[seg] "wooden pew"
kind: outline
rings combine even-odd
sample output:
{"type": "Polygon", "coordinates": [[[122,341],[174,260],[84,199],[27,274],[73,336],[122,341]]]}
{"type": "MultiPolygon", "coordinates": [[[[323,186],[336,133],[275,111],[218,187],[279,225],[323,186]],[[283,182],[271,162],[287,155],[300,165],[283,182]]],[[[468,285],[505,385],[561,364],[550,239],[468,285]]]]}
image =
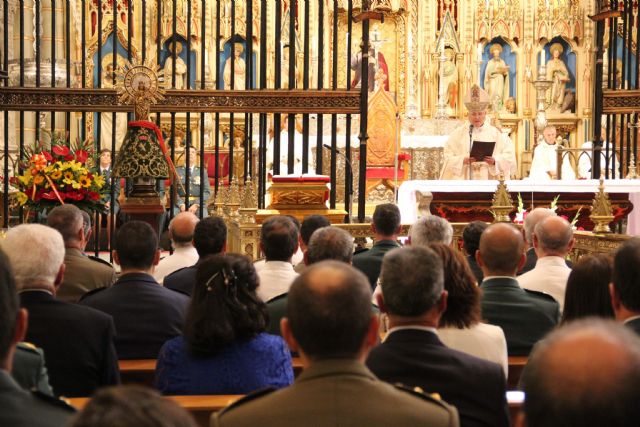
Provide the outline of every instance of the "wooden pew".
{"type": "MultiPolygon", "coordinates": [[[[155,383],[155,377],[156,359],[141,359],[137,360],[119,360],[119,366],[122,384],[139,384],[151,387],[154,387],[155,383]]],[[[292,365],[296,378],[302,370],[302,360],[298,357],[292,357],[292,365]]]]}
{"type": "MultiPolygon", "coordinates": [[[[210,419],[212,413],[220,410],[243,396],[241,395],[195,395],[193,396],[165,396],[165,398],[172,400],[190,413],[195,419],[199,426],[208,427],[210,419]]],[[[77,409],[81,411],[91,398],[82,397],[84,398],[72,398],[68,399],[69,403],[77,409]]]]}
{"type": "Polygon", "coordinates": [[[518,385],[520,380],[521,375],[527,362],[528,358],[527,356],[508,356],[508,367],[507,390],[514,390],[518,389],[518,385]]]}

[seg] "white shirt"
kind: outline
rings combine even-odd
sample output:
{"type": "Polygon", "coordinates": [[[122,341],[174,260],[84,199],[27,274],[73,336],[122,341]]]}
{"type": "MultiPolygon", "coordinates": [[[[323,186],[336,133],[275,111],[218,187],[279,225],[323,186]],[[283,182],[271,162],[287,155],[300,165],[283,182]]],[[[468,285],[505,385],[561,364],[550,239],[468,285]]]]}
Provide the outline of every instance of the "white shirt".
{"type": "Polygon", "coordinates": [[[177,247],[172,255],[166,257],[160,260],[159,264],[156,267],[153,276],[159,283],[163,282],[165,276],[166,276],[181,268],[192,266],[198,261],[199,257],[196,249],[191,245],[184,247],[177,247]]]}
{"type": "MultiPolygon", "coordinates": [[[[502,172],[506,180],[510,178],[511,172],[516,163],[515,151],[512,141],[498,129],[486,121],[482,126],[473,128],[471,141],[496,141],[493,153],[495,164],[491,166],[484,162],[475,162],[472,166],[472,179],[497,179],[502,172]]],[[[469,157],[470,151],[470,141],[469,134],[470,124],[467,122],[452,132],[444,147],[444,161],[441,179],[469,179],[468,166],[463,164],[464,158],[469,157]]]]}
{"type": "Polygon", "coordinates": [[[438,328],[437,333],[440,339],[447,347],[493,362],[498,364],[503,368],[506,378],[508,374],[508,359],[506,339],[503,330],[498,326],[482,323],[478,323],[468,328],[460,329],[453,327],[438,328]]]}
{"type": "MultiPolygon", "coordinates": [[[[557,171],[557,144],[549,144],[545,142],[541,142],[535,148],[529,176],[530,179],[543,180],[550,180],[552,179],[548,172],[551,172],[555,175],[557,171]]],[[[575,175],[568,155],[564,157],[562,164],[562,179],[575,179],[575,175]]]]}
{"type": "Polygon", "coordinates": [[[564,306],[564,300],[567,282],[571,269],[567,266],[564,258],[557,256],[547,256],[538,258],[535,268],[528,272],[516,278],[522,288],[547,293],[557,300],[560,306],[561,313],[564,306]]]}
{"type": "Polygon", "coordinates": [[[293,266],[290,262],[276,261],[267,261],[262,264],[254,264],[260,281],[257,291],[257,295],[265,302],[273,298],[282,294],[287,293],[292,283],[298,275],[294,270],[293,266]]]}

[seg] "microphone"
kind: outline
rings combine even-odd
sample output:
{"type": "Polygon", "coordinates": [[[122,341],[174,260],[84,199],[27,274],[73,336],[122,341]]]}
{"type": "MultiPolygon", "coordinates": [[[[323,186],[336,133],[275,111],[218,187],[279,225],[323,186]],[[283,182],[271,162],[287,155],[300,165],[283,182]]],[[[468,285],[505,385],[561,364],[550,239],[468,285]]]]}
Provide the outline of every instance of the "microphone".
{"type": "MultiPolygon", "coordinates": [[[[353,179],[353,168],[351,163],[349,159],[345,154],[334,148],[330,144],[323,143],[322,146],[326,149],[335,154],[344,158],[346,166],[348,167],[350,177],[353,179]]],[[[352,207],[353,203],[353,186],[351,180],[347,181],[345,175],[345,183],[348,187],[348,193],[350,196],[350,202],[348,208],[348,213],[347,217],[350,223],[351,221],[351,216],[353,209],[352,207]]]]}
{"type": "Polygon", "coordinates": [[[471,137],[474,127],[473,124],[470,124],[469,131],[469,136],[471,137]]]}

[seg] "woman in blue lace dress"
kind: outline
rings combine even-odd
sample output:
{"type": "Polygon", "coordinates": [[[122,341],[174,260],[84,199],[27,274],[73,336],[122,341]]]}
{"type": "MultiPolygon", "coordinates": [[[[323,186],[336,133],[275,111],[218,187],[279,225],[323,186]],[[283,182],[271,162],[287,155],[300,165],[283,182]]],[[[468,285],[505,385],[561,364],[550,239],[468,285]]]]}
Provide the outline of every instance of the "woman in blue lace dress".
{"type": "Polygon", "coordinates": [[[266,305],[255,295],[259,280],[252,264],[247,257],[234,254],[209,256],[199,264],[195,286],[182,335],[166,342],[160,351],[156,369],[156,386],[162,393],[170,395],[243,394],[266,387],[284,387],[292,383],[293,379],[290,352],[282,338],[264,332],[268,323],[266,305]]]}

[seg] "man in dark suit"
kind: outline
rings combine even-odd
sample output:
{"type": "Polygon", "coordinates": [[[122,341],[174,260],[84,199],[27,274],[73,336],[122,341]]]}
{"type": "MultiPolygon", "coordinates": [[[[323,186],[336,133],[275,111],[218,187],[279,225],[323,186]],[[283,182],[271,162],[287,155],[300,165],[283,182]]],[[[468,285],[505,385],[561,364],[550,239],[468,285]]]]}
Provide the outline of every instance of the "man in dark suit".
{"type": "Polygon", "coordinates": [[[120,265],[122,270],[120,278],[111,288],[95,291],[86,295],[80,303],[112,315],[116,326],[117,336],[115,342],[119,359],[155,359],[160,348],[165,341],[181,334],[189,298],[182,294],[163,287],[154,280],[152,275],[154,267],[159,262],[158,238],[149,224],[139,221],[129,221],[119,228],[115,241],[114,261],[120,265]]]}
{"type": "Polygon", "coordinates": [[[628,427],[637,426],[640,415],[640,339],[630,330],[610,320],[591,318],[570,322],[549,334],[532,352],[522,378],[522,384],[526,396],[522,412],[517,419],[516,427],[628,427]]]}
{"type": "Polygon", "coordinates": [[[59,231],[63,238],[65,246],[65,272],[63,281],[60,285],[56,297],[63,301],[76,303],[87,292],[97,289],[111,286],[116,281],[116,274],[112,266],[89,258],[84,252],[90,232],[90,228],[85,233],[82,210],[70,203],[52,208],[47,217],[47,225],[59,231]]]}
{"type": "Polygon", "coordinates": [[[202,206],[203,217],[208,216],[207,205],[210,194],[210,187],[208,173],[206,168],[202,169],[198,166],[198,152],[194,146],[188,145],[189,152],[188,169],[186,163],[186,157],[183,165],[176,168],[176,171],[182,184],[178,186],[177,197],[175,201],[174,211],[174,215],[180,212],[188,211],[198,215],[200,206],[202,206]],[[186,191],[190,197],[186,198],[186,191]],[[187,172],[189,176],[187,182],[187,172]]]}
{"type": "MultiPolygon", "coordinates": [[[[306,216],[301,223],[299,237],[299,247],[303,254],[307,251],[310,239],[313,233],[317,230],[321,228],[330,226],[331,224],[327,217],[322,215],[315,214],[306,216]]],[[[304,269],[306,265],[304,260],[294,266],[294,270],[298,273],[301,273],[304,269]]]]}
{"type": "Polygon", "coordinates": [[[0,252],[0,425],[15,427],[57,427],[67,425],[74,410],[62,402],[42,393],[23,390],[11,377],[13,355],[18,342],[24,338],[26,332],[28,314],[26,310],[20,308],[15,286],[8,260],[4,253],[0,252]]]}
{"type": "Polygon", "coordinates": [[[60,233],[49,227],[37,224],[26,224],[10,229],[0,244],[7,254],[12,265],[20,295],[21,306],[29,311],[30,319],[26,339],[44,350],[52,387],[55,394],[69,397],[88,396],[99,387],[119,383],[119,373],[113,339],[115,334],[112,317],[89,308],[60,301],[55,298],[57,289],[63,278],[65,269],[64,260],[64,244],[60,233]]]}
{"type": "Polygon", "coordinates": [[[444,289],[444,274],[441,260],[435,252],[425,247],[411,246],[390,251],[383,260],[380,280],[382,293],[377,295],[378,305],[388,316],[389,332],[384,342],[371,350],[366,364],[377,377],[392,384],[401,383],[411,387],[419,387],[427,393],[438,393],[443,399],[458,408],[461,426],[508,427],[509,421],[505,390],[506,382],[502,368],[497,364],[448,348],[439,340],[436,329],[447,304],[447,293],[444,289]]]}
{"type": "Polygon", "coordinates": [[[99,154],[99,166],[94,169],[93,173],[101,175],[104,179],[105,183],[103,187],[103,199],[107,209],[110,213],[111,205],[113,205],[114,214],[119,213],[119,207],[118,198],[121,188],[119,179],[112,180],[112,155],[111,150],[107,148],[103,148],[99,154]],[[113,191],[114,199],[111,198],[111,188],[113,184],[113,191]]]}
{"type": "Polygon", "coordinates": [[[483,279],[483,274],[475,258],[475,254],[478,249],[481,235],[484,230],[488,227],[488,224],[482,221],[471,221],[463,230],[462,236],[463,242],[463,248],[466,254],[467,261],[477,280],[477,283],[481,283],[483,279]]]}
{"type": "Polygon", "coordinates": [[[250,395],[213,416],[211,425],[235,427],[259,425],[263,427],[312,425],[318,427],[339,425],[378,427],[394,425],[401,426],[432,426],[453,427],[458,425],[458,417],[454,408],[426,395],[402,391],[377,379],[364,364],[368,352],[378,339],[378,318],[371,310],[371,290],[366,278],[363,274],[342,262],[324,261],[308,268],[296,279],[290,289],[287,316],[281,323],[283,336],[292,350],[299,352],[305,368],[292,386],[276,391],[250,395]]]}
{"type": "Polygon", "coordinates": [[[395,204],[388,203],[377,205],[374,212],[371,227],[374,234],[375,243],[372,248],[366,251],[357,253],[353,259],[353,266],[364,273],[368,278],[372,290],[375,289],[381,267],[382,259],[387,252],[400,246],[397,241],[397,238],[401,228],[401,221],[399,209],[395,204]]]}
{"type": "Polygon", "coordinates": [[[498,223],[490,226],[482,233],[479,249],[476,253],[476,259],[484,274],[484,279],[481,285],[482,293],[481,305],[483,318],[489,323],[499,326],[503,329],[507,341],[508,355],[513,356],[527,356],[534,344],[556,325],[559,319],[559,305],[552,297],[544,293],[522,289],[515,278],[516,273],[525,261],[524,242],[521,232],[510,224],[498,223]]]}
{"type": "Polygon", "coordinates": [[[626,241],[618,250],[615,255],[614,262],[613,278],[609,288],[614,312],[617,320],[623,323],[640,335],[640,238],[635,237],[626,241]]]}
{"type": "Polygon", "coordinates": [[[190,296],[196,283],[196,272],[201,260],[210,255],[222,253],[226,250],[227,228],[223,219],[215,215],[203,219],[198,222],[195,227],[193,237],[193,244],[199,256],[198,262],[194,265],[180,269],[168,275],[164,278],[163,285],[167,288],[186,294],[190,296]]]}

